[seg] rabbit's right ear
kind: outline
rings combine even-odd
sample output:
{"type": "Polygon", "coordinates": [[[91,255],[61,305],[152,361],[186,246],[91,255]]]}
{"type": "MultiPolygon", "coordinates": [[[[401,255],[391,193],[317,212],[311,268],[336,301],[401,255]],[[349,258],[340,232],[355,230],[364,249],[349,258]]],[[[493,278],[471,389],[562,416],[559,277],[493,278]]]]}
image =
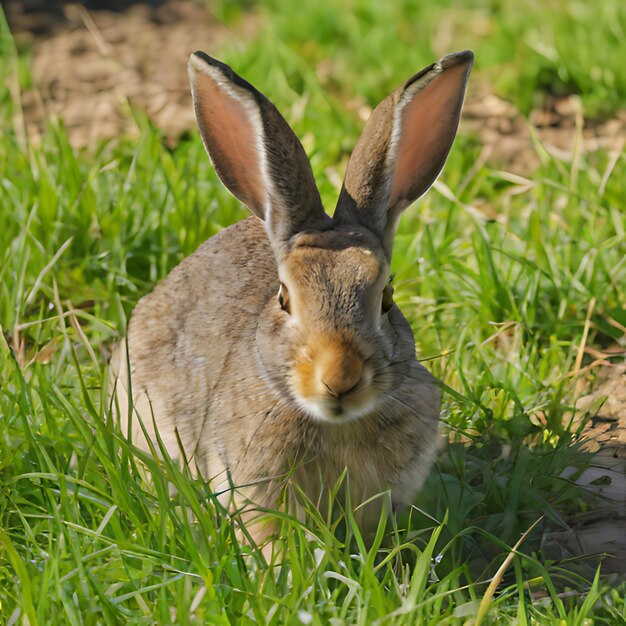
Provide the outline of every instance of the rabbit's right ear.
{"type": "Polygon", "coordinates": [[[202,139],[216,171],[229,190],[257,216],[264,219],[269,238],[276,251],[296,233],[308,229],[327,229],[330,225],[330,218],[325,214],[308,159],[303,147],[285,120],[269,100],[228,66],[201,52],[196,52],[189,58],[189,73],[196,116],[202,139]]]}

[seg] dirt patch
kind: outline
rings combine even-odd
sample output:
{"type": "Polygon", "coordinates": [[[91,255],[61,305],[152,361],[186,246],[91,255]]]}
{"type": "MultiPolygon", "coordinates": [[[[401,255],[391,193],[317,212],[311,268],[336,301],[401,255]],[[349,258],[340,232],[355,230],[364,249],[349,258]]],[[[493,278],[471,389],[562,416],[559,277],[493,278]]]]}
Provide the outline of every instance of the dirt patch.
{"type": "Polygon", "coordinates": [[[144,111],[172,142],[184,131],[195,127],[186,68],[188,55],[196,49],[215,51],[229,38],[247,36],[254,29],[255,19],[251,17],[241,20],[236,34],[217,21],[202,4],[184,0],[168,0],[148,2],[117,1],[109,4],[120,11],[98,8],[108,3],[92,2],[76,4],[32,0],[19,10],[15,2],[8,4],[8,18],[18,39],[33,38],[32,76],[35,88],[23,93],[24,120],[30,137],[38,137],[50,115],[59,115],[66,125],[72,146],[83,147],[101,139],[138,134],[137,126],[128,114],[128,104],[144,111]]]}
{"type": "MultiPolygon", "coordinates": [[[[592,415],[582,434],[587,443],[586,447],[593,452],[598,452],[601,448],[604,455],[617,459],[622,459],[621,463],[624,467],[624,472],[626,476],[626,365],[613,365],[600,368],[592,392],[580,398],[576,405],[578,409],[592,415]]],[[[626,486],[623,494],[626,499],[626,486]]]]}
{"type": "MultiPolygon", "coordinates": [[[[603,366],[599,369],[593,391],[579,400],[576,408],[591,415],[582,432],[583,447],[595,454],[592,465],[575,480],[589,495],[595,496],[593,507],[565,520],[561,527],[545,533],[542,542],[544,553],[550,558],[561,561],[572,560],[578,563],[581,555],[606,555],[601,569],[604,574],[613,574],[617,580],[626,580],[626,365],[603,366]]],[[[590,557],[587,566],[589,575],[593,576],[599,560],[590,557]]],[[[563,475],[565,481],[570,477],[563,475]]]]}
{"type": "Polygon", "coordinates": [[[529,119],[521,115],[515,105],[496,96],[487,84],[479,84],[472,92],[464,107],[462,124],[464,128],[476,133],[484,145],[483,160],[493,165],[522,176],[530,175],[541,163],[534,141],[533,134],[548,153],[559,159],[571,162],[575,157],[576,151],[583,153],[604,149],[619,155],[623,153],[626,142],[626,110],[620,111],[615,118],[602,121],[584,119],[580,101],[577,96],[548,97],[543,108],[534,110],[529,119]]]}

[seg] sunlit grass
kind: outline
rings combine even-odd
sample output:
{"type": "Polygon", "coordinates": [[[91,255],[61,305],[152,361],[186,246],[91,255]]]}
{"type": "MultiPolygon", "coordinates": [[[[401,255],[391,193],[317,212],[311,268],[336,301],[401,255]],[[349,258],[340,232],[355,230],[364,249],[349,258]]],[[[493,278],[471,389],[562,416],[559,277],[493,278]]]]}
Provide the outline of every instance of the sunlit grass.
{"type": "Polygon", "coordinates": [[[285,81],[300,93],[305,87],[315,98],[317,88],[302,76],[298,68],[303,64],[317,69],[317,80],[327,93],[340,96],[344,103],[356,96],[373,105],[411,72],[452,50],[471,49],[476,52],[477,64],[502,97],[512,100],[525,113],[544,102],[546,92],[556,95],[580,94],[588,116],[609,115],[624,108],[626,100],[626,70],[620,61],[626,53],[626,6],[617,0],[604,3],[601,12],[596,4],[585,0],[531,0],[521,3],[510,0],[435,0],[431,2],[400,0],[379,3],[349,0],[334,4],[312,0],[271,0],[261,3],[239,0],[223,4],[217,13],[234,22],[242,10],[254,10],[268,18],[262,29],[263,47],[252,49],[239,46],[238,61],[267,70],[261,76],[271,83],[275,76],[277,91],[290,105],[292,101],[285,89],[285,81]],[[288,69],[284,77],[274,74],[274,60],[288,69]]]}

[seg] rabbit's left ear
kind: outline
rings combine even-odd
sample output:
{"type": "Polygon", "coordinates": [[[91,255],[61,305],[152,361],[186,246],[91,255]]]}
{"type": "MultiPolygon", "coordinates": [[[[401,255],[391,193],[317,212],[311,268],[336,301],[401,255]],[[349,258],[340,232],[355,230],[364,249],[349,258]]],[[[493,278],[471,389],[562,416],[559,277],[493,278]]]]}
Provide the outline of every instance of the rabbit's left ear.
{"type": "Polygon", "coordinates": [[[448,55],[415,75],[378,105],[367,123],[348,164],[345,179],[333,220],[336,225],[358,223],[365,225],[380,237],[387,253],[391,258],[393,240],[401,212],[431,186],[442,169],[457,131],[465,90],[474,57],[472,52],[465,51],[448,55]]]}

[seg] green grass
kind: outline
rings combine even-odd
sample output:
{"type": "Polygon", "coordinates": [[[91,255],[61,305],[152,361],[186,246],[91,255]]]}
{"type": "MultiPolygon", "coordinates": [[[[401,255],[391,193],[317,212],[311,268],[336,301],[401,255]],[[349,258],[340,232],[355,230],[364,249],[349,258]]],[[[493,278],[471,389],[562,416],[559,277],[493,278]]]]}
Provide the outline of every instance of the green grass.
{"type": "Polygon", "coordinates": [[[397,0],[383,3],[345,0],[338,6],[314,0],[271,0],[261,3],[237,0],[218,9],[222,17],[235,20],[242,10],[252,8],[269,19],[263,30],[263,47],[241,48],[236,55],[239,67],[241,59],[248,59],[250,64],[264,66],[265,72],[259,75],[267,83],[277,80],[277,99],[289,106],[294,103],[276,67],[278,63],[289,84],[300,93],[303,87],[315,99],[320,82],[326,92],[340,97],[343,104],[351,97],[359,96],[372,106],[411,72],[452,50],[471,49],[475,51],[477,67],[494,86],[498,94],[515,102],[524,113],[529,113],[533,105],[541,105],[547,92],[557,95],[580,94],[586,113],[591,116],[608,115],[624,108],[626,101],[626,69],[621,61],[626,54],[626,8],[623,3],[611,0],[600,7],[589,0],[531,0],[521,3],[514,0],[437,0],[430,2],[415,0],[397,0]],[[300,70],[304,68],[317,67],[317,75],[310,83],[300,70]]]}
{"type": "MultiPolygon", "coordinates": [[[[312,510],[307,527],[283,517],[284,563],[268,568],[259,555],[238,545],[228,518],[207,485],[131,449],[111,424],[105,390],[107,356],[137,300],[200,242],[247,213],[219,184],[197,136],[186,137],[171,151],[138,111],[141,139],[108,141],[90,152],[73,152],[62,126],[52,120],[40,146],[30,143],[15,120],[19,91],[30,79],[26,55],[17,57],[5,26],[0,33],[0,326],[0,622],[36,624],[176,623],[463,624],[476,616],[490,581],[519,537],[539,519],[501,579],[483,624],[622,624],[626,619],[625,589],[593,576],[595,562],[553,562],[541,550],[544,531],[567,524],[567,514],[594,506],[594,500],[561,475],[568,466],[581,472],[591,459],[574,446],[568,422],[576,395],[575,363],[588,324],[587,346],[623,342],[626,260],[624,197],[626,159],[600,153],[563,163],[536,146],[542,164],[527,183],[484,166],[473,170],[480,147],[471,135],[458,138],[439,185],[403,216],[394,257],[396,297],[414,329],[418,351],[446,387],[443,417],[457,443],[450,445],[432,473],[414,512],[381,529],[372,547],[363,543],[349,517],[322,521],[312,510]]],[[[222,56],[276,101],[307,146],[326,206],[331,210],[338,191],[331,180],[340,177],[361,125],[349,101],[358,96],[371,106],[398,82],[446,49],[476,48],[476,80],[487,79],[526,110],[545,84],[580,91],[587,112],[614,111],[625,97],[622,2],[607,2],[600,20],[590,3],[485,3],[349,2],[339,16],[321,2],[272,0],[256,42],[224,49],[222,56]],[[490,35],[476,36],[472,18],[489,21],[490,35]],[[536,40],[558,52],[545,55],[529,44],[546,29],[549,34],[536,40]],[[587,80],[597,62],[604,68],[599,80],[587,80]],[[324,74],[319,63],[332,58],[324,74]]],[[[235,20],[232,4],[223,17],[235,20]]]]}

